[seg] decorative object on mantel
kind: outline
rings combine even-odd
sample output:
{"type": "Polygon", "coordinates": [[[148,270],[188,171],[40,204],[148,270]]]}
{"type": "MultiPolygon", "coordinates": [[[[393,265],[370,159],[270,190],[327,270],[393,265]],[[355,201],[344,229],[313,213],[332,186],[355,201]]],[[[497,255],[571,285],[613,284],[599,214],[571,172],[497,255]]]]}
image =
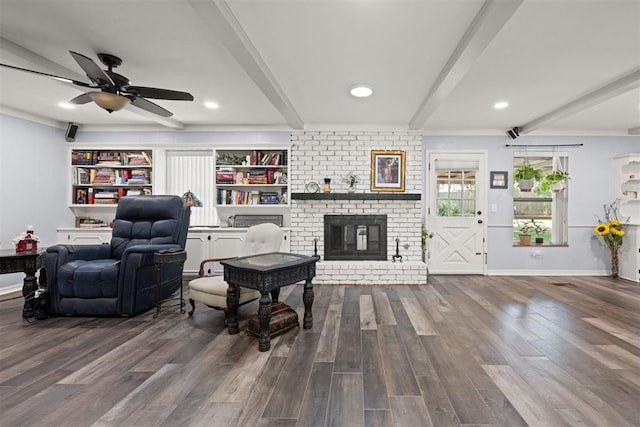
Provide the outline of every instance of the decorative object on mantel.
{"type": "Polygon", "coordinates": [[[405,192],[405,151],[399,150],[371,150],[371,191],[405,192]]]}
{"type": "Polygon", "coordinates": [[[190,189],[182,195],[181,198],[185,206],[197,207],[201,207],[204,205],[190,189]]]}
{"type": "Polygon", "coordinates": [[[26,231],[15,237],[12,241],[16,248],[16,253],[29,252],[33,252],[37,251],[37,248],[39,239],[34,233],[34,229],[32,225],[26,225],[26,231]]]}
{"type": "Polygon", "coordinates": [[[594,232],[603,238],[604,243],[608,246],[611,257],[611,278],[618,278],[619,274],[619,253],[623,243],[623,237],[625,234],[624,227],[621,223],[618,214],[618,206],[621,199],[617,199],[608,205],[603,205],[604,215],[604,222],[598,216],[598,225],[594,228],[594,232]]]}
{"type": "Polygon", "coordinates": [[[359,181],[359,177],[353,172],[349,173],[343,177],[343,182],[345,182],[348,186],[348,191],[352,193],[356,191],[356,186],[359,181]]]}
{"type": "Polygon", "coordinates": [[[401,263],[402,261],[402,257],[399,253],[399,246],[400,238],[398,237],[397,236],[395,240],[396,242],[396,254],[392,256],[393,262],[397,262],[396,261],[398,258],[401,263]]]}
{"type": "Polygon", "coordinates": [[[319,239],[317,238],[319,237],[315,237],[313,238],[314,246],[314,256],[317,256],[317,243],[319,239]]]}
{"type": "Polygon", "coordinates": [[[305,191],[309,193],[318,193],[319,189],[319,186],[317,182],[313,181],[310,181],[306,183],[305,187],[305,191]]]}
{"type": "Polygon", "coordinates": [[[324,187],[323,189],[324,193],[330,193],[331,191],[331,178],[324,178],[324,187]]]}

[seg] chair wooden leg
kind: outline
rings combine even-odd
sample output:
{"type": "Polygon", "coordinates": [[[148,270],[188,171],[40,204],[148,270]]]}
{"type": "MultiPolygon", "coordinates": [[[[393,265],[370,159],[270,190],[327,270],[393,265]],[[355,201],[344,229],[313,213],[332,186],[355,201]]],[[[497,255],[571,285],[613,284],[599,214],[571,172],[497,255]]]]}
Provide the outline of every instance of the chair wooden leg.
{"type": "Polygon", "coordinates": [[[229,312],[228,308],[224,307],[226,308],[222,308],[222,309],[224,313],[224,326],[227,327],[228,325],[229,312]]]}
{"type": "Polygon", "coordinates": [[[192,317],[195,310],[195,301],[191,298],[189,298],[189,302],[192,308],[191,311],[189,311],[188,315],[192,317]]]}

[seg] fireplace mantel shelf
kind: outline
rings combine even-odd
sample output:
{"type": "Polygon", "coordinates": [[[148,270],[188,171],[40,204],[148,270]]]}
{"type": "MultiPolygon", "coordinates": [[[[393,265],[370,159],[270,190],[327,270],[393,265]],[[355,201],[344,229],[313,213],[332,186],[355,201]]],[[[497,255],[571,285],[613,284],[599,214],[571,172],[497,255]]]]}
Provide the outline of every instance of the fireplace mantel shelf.
{"type": "Polygon", "coordinates": [[[291,199],[304,200],[421,200],[421,194],[413,193],[291,193],[291,199]]]}

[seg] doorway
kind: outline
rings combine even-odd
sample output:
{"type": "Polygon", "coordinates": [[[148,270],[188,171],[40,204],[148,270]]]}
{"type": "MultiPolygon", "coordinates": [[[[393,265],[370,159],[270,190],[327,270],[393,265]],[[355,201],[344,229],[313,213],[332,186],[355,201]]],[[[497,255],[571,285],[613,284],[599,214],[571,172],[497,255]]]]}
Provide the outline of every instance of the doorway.
{"type": "Polygon", "coordinates": [[[427,241],[427,261],[430,274],[486,274],[486,189],[487,185],[486,162],[486,152],[449,151],[427,153],[429,166],[427,204],[427,228],[434,236],[427,241]]]}

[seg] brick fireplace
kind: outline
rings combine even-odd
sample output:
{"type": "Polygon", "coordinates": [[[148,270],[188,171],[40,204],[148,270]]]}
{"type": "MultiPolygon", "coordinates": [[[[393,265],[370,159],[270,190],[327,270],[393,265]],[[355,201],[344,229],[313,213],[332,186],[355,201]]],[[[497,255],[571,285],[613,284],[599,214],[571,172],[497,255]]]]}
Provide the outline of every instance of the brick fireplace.
{"type": "MultiPolygon", "coordinates": [[[[291,191],[291,252],[311,254],[316,246],[322,261],[317,264],[317,276],[313,283],[363,285],[382,284],[422,284],[426,282],[426,265],[422,260],[421,239],[422,217],[421,185],[422,181],[422,138],[420,132],[408,131],[381,132],[364,131],[360,132],[294,131],[291,137],[290,181],[291,191]],[[357,259],[337,260],[325,259],[325,216],[386,216],[386,233],[384,237],[385,259],[357,259]],[[404,150],[406,154],[406,169],[405,192],[370,192],[370,156],[371,150],[404,150]],[[306,184],[311,181],[319,182],[321,191],[324,178],[331,178],[332,193],[306,193],[306,184]],[[357,191],[351,194],[342,178],[348,173],[355,173],[360,179],[357,191]],[[396,252],[396,239],[403,260],[394,262],[392,257],[396,252]]],[[[358,251],[356,246],[353,253],[357,255],[358,251]]]]}

